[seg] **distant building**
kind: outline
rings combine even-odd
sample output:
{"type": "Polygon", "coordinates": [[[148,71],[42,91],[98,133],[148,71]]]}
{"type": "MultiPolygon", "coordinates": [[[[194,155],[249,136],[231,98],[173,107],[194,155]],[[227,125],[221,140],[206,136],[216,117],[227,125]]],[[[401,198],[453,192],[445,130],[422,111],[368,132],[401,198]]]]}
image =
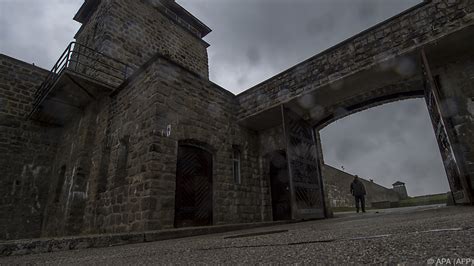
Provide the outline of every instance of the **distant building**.
{"type": "Polygon", "coordinates": [[[404,199],[408,198],[408,196],[406,188],[405,183],[401,182],[402,181],[398,181],[392,184],[393,188],[393,190],[399,194],[400,195],[400,199],[404,199]]]}

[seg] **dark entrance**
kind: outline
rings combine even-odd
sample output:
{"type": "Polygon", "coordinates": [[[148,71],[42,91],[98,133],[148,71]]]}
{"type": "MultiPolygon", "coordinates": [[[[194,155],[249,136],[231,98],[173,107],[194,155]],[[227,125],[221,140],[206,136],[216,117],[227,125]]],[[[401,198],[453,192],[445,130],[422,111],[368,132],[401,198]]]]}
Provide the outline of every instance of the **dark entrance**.
{"type": "Polygon", "coordinates": [[[175,203],[175,216],[174,227],[197,226],[212,225],[212,154],[202,149],[192,146],[180,145],[178,151],[175,203]]]}
{"type": "Polygon", "coordinates": [[[289,180],[288,165],[286,155],[284,151],[278,151],[270,154],[270,178],[271,186],[272,206],[273,220],[291,220],[290,195],[290,185],[289,180]]]}

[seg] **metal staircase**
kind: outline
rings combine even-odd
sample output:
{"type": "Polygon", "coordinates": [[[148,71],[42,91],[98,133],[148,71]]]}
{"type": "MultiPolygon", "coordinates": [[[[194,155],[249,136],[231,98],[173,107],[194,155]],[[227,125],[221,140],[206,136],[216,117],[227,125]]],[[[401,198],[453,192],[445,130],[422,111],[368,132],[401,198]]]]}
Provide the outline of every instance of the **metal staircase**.
{"type": "Polygon", "coordinates": [[[92,100],[101,95],[112,92],[129,77],[133,70],[130,66],[120,61],[79,43],[75,42],[71,42],[67,47],[40,86],[39,86],[34,95],[34,100],[31,111],[27,115],[27,119],[32,119],[59,124],[63,124],[92,100]]]}

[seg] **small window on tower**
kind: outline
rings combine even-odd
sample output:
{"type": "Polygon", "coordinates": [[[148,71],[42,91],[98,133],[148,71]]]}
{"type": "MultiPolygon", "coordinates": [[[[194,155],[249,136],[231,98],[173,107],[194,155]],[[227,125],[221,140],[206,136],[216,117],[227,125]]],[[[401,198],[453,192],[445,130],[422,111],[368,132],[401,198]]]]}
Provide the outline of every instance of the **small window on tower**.
{"type": "Polygon", "coordinates": [[[233,172],[234,182],[237,184],[241,184],[241,178],[240,163],[241,155],[240,150],[238,146],[233,145],[233,172]]]}

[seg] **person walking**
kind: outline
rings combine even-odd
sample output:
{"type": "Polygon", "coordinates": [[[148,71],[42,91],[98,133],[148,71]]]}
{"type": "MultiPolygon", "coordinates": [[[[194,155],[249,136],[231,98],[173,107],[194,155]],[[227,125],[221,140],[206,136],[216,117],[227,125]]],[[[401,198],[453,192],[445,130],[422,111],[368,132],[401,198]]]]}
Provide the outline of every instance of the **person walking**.
{"type": "Polygon", "coordinates": [[[365,198],[366,192],[365,187],[361,181],[359,179],[357,175],[355,175],[353,181],[350,186],[350,191],[351,193],[355,198],[356,212],[359,213],[359,206],[361,205],[362,212],[365,212],[365,198]]]}

